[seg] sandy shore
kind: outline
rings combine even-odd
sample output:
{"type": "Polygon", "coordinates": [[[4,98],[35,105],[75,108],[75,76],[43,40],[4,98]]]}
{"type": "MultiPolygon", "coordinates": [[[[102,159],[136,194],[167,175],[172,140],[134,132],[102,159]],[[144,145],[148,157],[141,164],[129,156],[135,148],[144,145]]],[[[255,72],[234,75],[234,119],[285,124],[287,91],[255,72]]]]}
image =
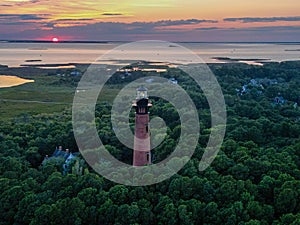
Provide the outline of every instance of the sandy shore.
{"type": "Polygon", "coordinates": [[[0,75],[0,88],[11,87],[21,85],[26,83],[30,83],[35,81],[33,80],[24,79],[19,77],[14,76],[0,75]]]}

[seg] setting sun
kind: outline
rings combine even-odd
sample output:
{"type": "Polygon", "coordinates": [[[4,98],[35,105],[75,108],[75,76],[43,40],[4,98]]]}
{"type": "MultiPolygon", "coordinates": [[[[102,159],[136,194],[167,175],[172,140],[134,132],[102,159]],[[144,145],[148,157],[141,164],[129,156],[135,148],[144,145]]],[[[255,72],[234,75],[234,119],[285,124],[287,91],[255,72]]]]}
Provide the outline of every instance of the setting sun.
{"type": "Polygon", "coordinates": [[[56,43],[60,41],[59,40],[57,37],[53,37],[55,38],[52,38],[52,42],[56,43]]]}

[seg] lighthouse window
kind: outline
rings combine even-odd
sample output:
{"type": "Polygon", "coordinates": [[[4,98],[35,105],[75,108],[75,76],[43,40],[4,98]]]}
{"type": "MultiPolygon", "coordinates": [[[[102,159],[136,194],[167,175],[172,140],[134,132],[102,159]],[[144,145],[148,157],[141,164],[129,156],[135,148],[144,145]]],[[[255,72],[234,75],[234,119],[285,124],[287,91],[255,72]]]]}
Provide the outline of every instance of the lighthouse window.
{"type": "Polygon", "coordinates": [[[147,160],[149,163],[150,159],[150,153],[148,151],[147,156],[147,160]]]}
{"type": "Polygon", "coordinates": [[[146,131],[148,134],[149,131],[148,124],[146,124],[146,131]]]}

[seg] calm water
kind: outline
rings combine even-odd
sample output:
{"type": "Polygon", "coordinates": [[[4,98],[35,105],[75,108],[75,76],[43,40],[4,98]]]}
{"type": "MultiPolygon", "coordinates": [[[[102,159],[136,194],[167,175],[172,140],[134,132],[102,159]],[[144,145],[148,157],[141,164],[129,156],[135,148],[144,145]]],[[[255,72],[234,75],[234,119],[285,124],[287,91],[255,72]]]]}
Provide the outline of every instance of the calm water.
{"type": "MultiPolygon", "coordinates": [[[[0,45],[0,65],[7,65],[11,67],[26,64],[51,64],[74,63],[92,63],[99,57],[117,46],[121,45],[121,43],[109,43],[105,44],[93,43],[85,43],[83,44],[75,43],[9,43],[2,42],[0,45]]],[[[206,43],[182,43],[179,44],[198,54],[206,63],[223,62],[212,58],[216,57],[227,57],[235,59],[268,59],[272,61],[300,60],[300,44],[250,44],[206,43]]],[[[116,56],[110,60],[118,60],[118,56],[116,56]]],[[[173,49],[174,46],[168,46],[173,49]]]]}

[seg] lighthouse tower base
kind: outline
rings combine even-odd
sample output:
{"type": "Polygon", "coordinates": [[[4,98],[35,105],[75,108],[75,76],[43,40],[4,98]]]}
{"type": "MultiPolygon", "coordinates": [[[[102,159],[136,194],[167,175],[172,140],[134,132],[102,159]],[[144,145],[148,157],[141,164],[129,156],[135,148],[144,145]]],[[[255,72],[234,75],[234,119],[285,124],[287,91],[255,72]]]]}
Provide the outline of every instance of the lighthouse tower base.
{"type": "Polygon", "coordinates": [[[133,166],[142,166],[147,165],[151,163],[150,143],[149,124],[149,115],[147,114],[136,114],[135,117],[135,132],[134,143],[133,162],[133,166]]]}

